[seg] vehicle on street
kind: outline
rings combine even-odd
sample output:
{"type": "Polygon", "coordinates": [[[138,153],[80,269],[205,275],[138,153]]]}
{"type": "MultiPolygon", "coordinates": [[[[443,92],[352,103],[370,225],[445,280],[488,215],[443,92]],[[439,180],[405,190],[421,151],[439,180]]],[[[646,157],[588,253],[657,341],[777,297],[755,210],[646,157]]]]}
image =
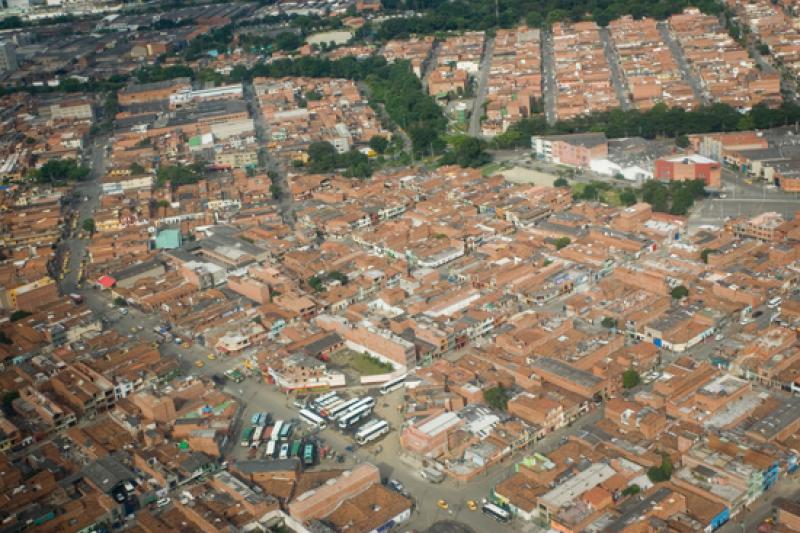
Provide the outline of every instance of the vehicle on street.
{"type": "Polygon", "coordinates": [[[481,509],[484,514],[493,518],[499,522],[504,523],[510,521],[512,515],[508,511],[494,504],[490,503],[485,503],[481,509]]]}
{"type": "Polygon", "coordinates": [[[471,511],[476,511],[478,508],[477,503],[473,500],[468,500],[466,503],[467,508],[471,511]]]}
{"type": "Polygon", "coordinates": [[[288,458],[289,450],[289,444],[284,442],[281,446],[279,454],[279,459],[284,459],[288,458]]]}
{"type": "Polygon", "coordinates": [[[201,360],[198,360],[194,363],[197,368],[201,368],[204,367],[205,363],[201,360]]]}
{"type": "Polygon", "coordinates": [[[207,359],[211,361],[212,361],[216,359],[216,356],[213,354],[209,353],[207,356],[207,359]]]}
{"type": "Polygon", "coordinates": [[[391,489],[396,491],[396,492],[400,493],[404,492],[405,488],[403,484],[399,481],[395,479],[388,479],[387,484],[391,489]]]}
{"type": "Polygon", "coordinates": [[[440,499],[439,501],[438,499],[437,506],[441,509],[446,510],[450,507],[449,506],[446,500],[440,499]]]}
{"type": "Polygon", "coordinates": [[[170,504],[172,500],[168,497],[167,497],[159,499],[156,503],[157,507],[164,507],[170,504]]]}

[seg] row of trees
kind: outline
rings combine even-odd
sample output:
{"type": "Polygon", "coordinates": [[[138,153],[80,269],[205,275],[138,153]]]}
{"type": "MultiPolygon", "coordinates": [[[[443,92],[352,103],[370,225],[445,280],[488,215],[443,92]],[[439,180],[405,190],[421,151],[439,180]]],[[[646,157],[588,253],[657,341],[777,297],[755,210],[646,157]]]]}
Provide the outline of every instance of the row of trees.
{"type": "Polygon", "coordinates": [[[383,22],[377,34],[382,39],[396,38],[414,34],[458,30],[489,30],[498,26],[507,28],[517,25],[522,20],[532,27],[539,27],[559,21],[570,21],[593,20],[603,26],[627,13],[639,18],[646,16],[662,19],[680,11],[689,6],[695,6],[705,12],[715,14],[720,12],[721,5],[711,0],[506,0],[498,3],[481,0],[428,0],[421,4],[416,0],[388,0],[383,2],[385,9],[414,9],[424,11],[424,15],[420,17],[391,19],[383,22]]]}
{"type": "Polygon", "coordinates": [[[676,215],[686,215],[693,205],[695,200],[704,197],[704,180],[695,180],[679,182],[673,181],[668,184],[655,180],[651,180],[644,184],[641,190],[642,200],[650,204],[654,211],[669,213],[676,215]]]}
{"type": "Polygon", "coordinates": [[[660,137],[681,137],[687,134],[762,129],[794,124],[800,120],[800,105],[787,102],[774,110],[759,104],[746,113],[740,113],[730,105],[718,103],[692,111],[687,111],[680,108],[670,108],[661,103],[646,111],[617,109],[583,116],[549,125],[543,115],[536,115],[514,124],[504,133],[495,138],[494,143],[497,148],[510,148],[530,145],[530,137],[534,135],[566,134],[579,132],[602,131],[612,138],[634,136],[639,136],[649,139],[660,137]]]}

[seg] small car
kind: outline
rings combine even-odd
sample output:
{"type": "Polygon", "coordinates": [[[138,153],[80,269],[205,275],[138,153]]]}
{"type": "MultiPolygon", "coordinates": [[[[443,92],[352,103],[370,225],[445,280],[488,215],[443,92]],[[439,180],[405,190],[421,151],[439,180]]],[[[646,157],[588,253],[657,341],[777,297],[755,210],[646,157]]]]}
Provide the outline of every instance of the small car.
{"type": "Polygon", "coordinates": [[[207,359],[212,361],[216,359],[216,356],[214,354],[210,353],[207,355],[207,359]]]}
{"type": "Polygon", "coordinates": [[[450,507],[449,506],[446,500],[440,499],[439,501],[438,499],[437,506],[441,509],[446,510],[450,507]]]}
{"type": "Polygon", "coordinates": [[[201,360],[198,360],[194,363],[196,367],[200,368],[204,367],[205,363],[201,360]]]}
{"type": "Polygon", "coordinates": [[[467,508],[471,511],[475,511],[479,508],[478,507],[477,503],[473,500],[468,500],[466,503],[467,508]]]}

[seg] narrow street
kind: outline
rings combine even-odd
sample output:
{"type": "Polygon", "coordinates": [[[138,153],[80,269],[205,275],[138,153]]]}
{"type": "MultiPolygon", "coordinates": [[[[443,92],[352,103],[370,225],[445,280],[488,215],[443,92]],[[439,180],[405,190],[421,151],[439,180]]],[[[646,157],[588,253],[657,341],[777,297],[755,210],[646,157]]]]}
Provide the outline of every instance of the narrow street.
{"type": "Polygon", "coordinates": [[[695,98],[704,105],[709,103],[709,97],[703,89],[699,80],[694,74],[683,53],[683,51],[674,37],[670,34],[668,26],[665,22],[659,22],[657,25],[664,43],[666,43],[677,63],[683,77],[687,81],[691,87],[695,98]]]}
{"type": "Polygon", "coordinates": [[[433,42],[431,53],[429,57],[425,62],[423,68],[421,81],[424,88],[427,93],[427,81],[429,77],[433,71],[436,67],[438,62],[438,56],[440,48],[438,40],[433,42]]]}
{"type": "Polygon", "coordinates": [[[278,201],[278,207],[284,222],[293,227],[295,216],[293,200],[289,187],[287,172],[283,165],[269,153],[267,146],[269,139],[269,128],[261,112],[252,82],[244,83],[244,95],[255,126],[256,137],[261,148],[259,152],[259,164],[262,171],[266,171],[272,179],[272,184],[280,189],[281,195],[278,201]]]}
{"type": "Polygon", "coordinates": [[[600,28],[600,33],[606,58],[608,62],[613,86],[621,107],[626,111],[631,109],[632,105],[628,96],[627,86],[621,71],[619,58],[614,45],[608,27],[600,28]]]}
{"type": "Polygon", "coordinates": [[[494,47],[494,38],[489,36],[486,40],[482,57],[476,81],[477,85],[471,114],[468,132],[470,136],[476,137],[480,137],[481,133],[480,125],[483,114],[483,104],[486,98],[488,81],[489,74],[494,47]]]}
{"type": "Polygon", "coordinates": [[[542,31],[542,46],[541,48],[543,75],[544,107],[546,122],[551,125],[557,121],[556,111],[557,93],[558,89],[555,77],[555,64],[552,34],[546,31],[542,31]]]}

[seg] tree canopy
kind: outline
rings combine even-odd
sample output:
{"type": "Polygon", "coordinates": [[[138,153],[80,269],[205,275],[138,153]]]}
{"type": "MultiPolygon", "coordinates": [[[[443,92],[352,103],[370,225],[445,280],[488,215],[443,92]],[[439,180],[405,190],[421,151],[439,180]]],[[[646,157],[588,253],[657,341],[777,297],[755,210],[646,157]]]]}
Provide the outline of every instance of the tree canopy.
{"type": "Polygon", "coordinates": [[[498,386],[484,391],[484,399],[488,405],[498,410],[504,411],[507,409],[507,405],[509,398],[509,391],[502,386],[498,386]]]}
{"type": "Polygon", "coordinates": [[[629,389],[635,387],[639,384],[641,379],[639,373],[632,369],[627,369],[622,375],[623,388],[629,389]]]}
{"type": "Polygon", "coordinates": [[[42,167],[31,172],[30,177],[39,183],[49,183],[65,181],[82,181],[88,179],[89,175],[89,168],[78,165],[74,159],[54,159],[46,162],[42,167]]]}

